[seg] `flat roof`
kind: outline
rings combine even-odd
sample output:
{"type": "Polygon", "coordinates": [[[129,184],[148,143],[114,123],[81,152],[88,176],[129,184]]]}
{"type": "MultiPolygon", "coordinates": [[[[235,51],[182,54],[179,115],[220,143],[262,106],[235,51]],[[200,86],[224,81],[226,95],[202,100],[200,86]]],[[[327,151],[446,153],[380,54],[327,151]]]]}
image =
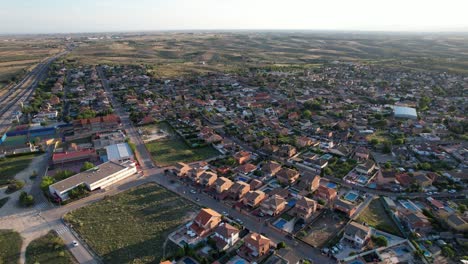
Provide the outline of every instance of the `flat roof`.
{"type": "Polygon", "coordinates": [[[64,192],[77,186],[84,183],[90,185],[111,175],[127,168],[126,166],[110,161],[105,163],[104,163],[84,172],[81,172],[68,178],[58,182],[51,185],[54,189],[60,192],[64,192]]]}
{"type": "Polygon", "coordinates": [[[398,116],[405,117],[413,117],[417,118],[417,113],[415,108],[400,106],[394,106],[394,115],[398,117],[398,116]]]}
{"type": "Polygon", "coordinates": [[[108,160],[120,160],[120,159],[129,157],[133,155],[131,150],[128,144],[126,143],[118,143],[120,144],[115,144],[107,146],[106,149],[107,157],[108,155],[108,160]]]}

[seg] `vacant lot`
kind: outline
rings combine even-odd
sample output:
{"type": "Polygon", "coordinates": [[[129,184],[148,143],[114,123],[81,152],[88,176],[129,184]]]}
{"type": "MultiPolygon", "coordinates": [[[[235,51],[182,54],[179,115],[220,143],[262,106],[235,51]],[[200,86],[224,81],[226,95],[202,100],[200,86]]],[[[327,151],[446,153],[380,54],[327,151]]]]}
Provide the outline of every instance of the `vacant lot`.
{"type": "Polygon", "coordinates": [[[399,232],[398,228],[392,220],[390,216],[385,210],[382,203],[381,199],[374,199],[369,205],[360,215],[357,220],[359,222],[366,222],[370,226],[394,235],[401,236],[400,232],[399,232]]]}
{"type": "Polygon", "coordinates": [[[31,162],[33,158],[37,156],[37,154],[27,154],[29,155],[25,155],[13,157],[9,157],[0,159],[0,186],[8,184],[9,181],[14,178],[15,175],[28,167],[31,162]]]}
{"type": "Polygon", "coordinates": [[[301,240],[303,240],[313,246],[319,248],[323,247],[330,240],[331,240],[338,231],[343,228],[346,223],[346,219],[330,211],[327,211],[322,214],[304,230],[308,234],[301,240]]]}
{"type": "Polygon", "coordinates": [[[51,231],[46,235],[32,241],[28,246],[26,252],[26,264],[32,264],[36,263],[47,264],[47,263],[54,264],[72,264],[76,262],[67,249],[63,241],[55,232],[51,231]]]}
{"type": "Polygon", "coordinates": [[[19,259],[22,241],[21,237],[18,233],[11,230],[0,230],[0,263],[17,263],[19,259]]]}
{"type": "MultiPolygon", "coordinates": [[[[146,184],[70,213],[65,216],[66,220],[71,223],[86,241],[103,259],[105,263],[156,263],[162,258],[163,252],[162,247],[169,233],[173,231],[179,226],[187,222],[198,208],[192,203],[169,191],[155,184],[146,184]]],[[[173,253],[176,248],[169,242],[166,251],[166,255],[173,253]]]]}
{"type": "Polygon", "coordinates": [[[168,140],[153,141],[146,144],[149,151],[159,166],[165,166],[172,165],[178,162],[190,162],[208,159],[220,154],[215,149],[210,146],[203,147],[199,148],[191,148],[186,145],[181,139],[166,139],[168,140]]]}

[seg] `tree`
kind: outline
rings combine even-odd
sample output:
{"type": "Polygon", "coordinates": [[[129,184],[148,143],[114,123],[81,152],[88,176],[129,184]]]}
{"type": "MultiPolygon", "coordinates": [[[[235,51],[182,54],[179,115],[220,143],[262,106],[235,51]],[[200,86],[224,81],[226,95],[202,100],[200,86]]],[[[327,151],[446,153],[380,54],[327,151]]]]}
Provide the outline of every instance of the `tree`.
{"type": "Polygon", "coordinates": [[[51,184],[55,183],[55,179],[49,176],[44,176],[42,179],[40,186],[40,187],[43,191],[47,191],[50,185],[53,185],[51,184]]]}
{"type": "Polygon", "coordinates": [[[279,242],[277,245],[277,249],[281,249],[286,247],[286,243],[283,241],[279,242]]]}
{"type": "Polygon", "coordinates": [[[12,193],[17,191],[23,188],[25,184],[25,182],[24,181],[16,180],[12,180],[9,184],[6,191],[8,193],[12,193]]]}
{"type": "Polygon", "coordinates": [[[374,236],[373,235],[372,240],[378,247],[386,247],[388,244],[388,239],[383,236],[374,236]]]}
{"type": "Polygon", "coordinates": [[[84,163],[80,170],[81,172],[94,168],[94,164],[90,162],[84,162],[84,163]]]}
{"type": "Polygon", "coordinates": [[[447,245],[442,248],[442,254],[447,257],[452,258],[455,256],[455,251],[449,246],[447,245]]]}
{"type": "Polygon", "coordinates": [[[309,110],[305,110],[302,115],[303,115],[303,118],[308,119],[310,119],[312,116],[312,112],[309,110]]]}
{"type": "Polygon", "coordinates": [[[22,206],[28,207],[33,205],[34,203],[34,197],[31,195],[30,195],[23,191],[20,195],[19,200],[19,201],[22,206]]]}

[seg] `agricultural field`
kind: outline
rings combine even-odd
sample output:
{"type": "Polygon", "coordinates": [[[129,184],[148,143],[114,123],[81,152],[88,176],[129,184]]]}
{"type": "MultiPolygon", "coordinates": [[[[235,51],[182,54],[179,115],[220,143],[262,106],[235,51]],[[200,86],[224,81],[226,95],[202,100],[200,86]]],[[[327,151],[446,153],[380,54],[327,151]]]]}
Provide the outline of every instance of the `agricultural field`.
{"type": "Polygon", "coordinates": [[[22,241],[20,234],[11,230],[0,230],[0,263],[18,263],[20,255],[20,252],[22,241]]]}
{"type": "MultiPolygon", "coordinates": [[[[185,199],[155,184],[146,184],[109,198],[67,214],[65,218],[85,240],[102,258],[105,263],[157,263],[163,256],[163,246],[168,235],[178,227],[190,220],[195,214],[198,207],[185,199]]],[[[168,241],[165,250],[166,256],[175,252],[178,247],[168,241]]]]}
{"type": "Polygon", "coordinates": [[[380,199],[374,199],[365,210],[361,213],[356,221],[361,223],[364,222],[371,226],[375,228],[394,235],[401,236],[400,232],[398,228],[386,211],[380,199]]]}
{"type": "Polygon", "coordinates": [[[26,250],[26,264],[33,264],[37,263],[46,264],[72,264],[76,263],[63,241],[55,232],[52,231],[47,234],[39,238],[32,241],[28,246],[26,250]]]}
{"type": "Polygon", "coordinates": [[[34,157],[38,155],[33,153],[34,154],[30,154],[12,157],[0,158],[0,186],[7,185],[11,179],[12,180],[15,176],[15,175],[28,167],[34,157]]]}

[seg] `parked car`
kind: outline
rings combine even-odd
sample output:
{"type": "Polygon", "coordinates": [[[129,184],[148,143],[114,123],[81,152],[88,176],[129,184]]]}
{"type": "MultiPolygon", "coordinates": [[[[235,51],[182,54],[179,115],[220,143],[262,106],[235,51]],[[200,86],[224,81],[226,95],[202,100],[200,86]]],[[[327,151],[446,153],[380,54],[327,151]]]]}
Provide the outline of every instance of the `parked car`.
{"type": "Polygon", "coordinates": [[[80,244],[76,241],[73,241],[72,244],[75,248],[76,247],[80,244]]]}

